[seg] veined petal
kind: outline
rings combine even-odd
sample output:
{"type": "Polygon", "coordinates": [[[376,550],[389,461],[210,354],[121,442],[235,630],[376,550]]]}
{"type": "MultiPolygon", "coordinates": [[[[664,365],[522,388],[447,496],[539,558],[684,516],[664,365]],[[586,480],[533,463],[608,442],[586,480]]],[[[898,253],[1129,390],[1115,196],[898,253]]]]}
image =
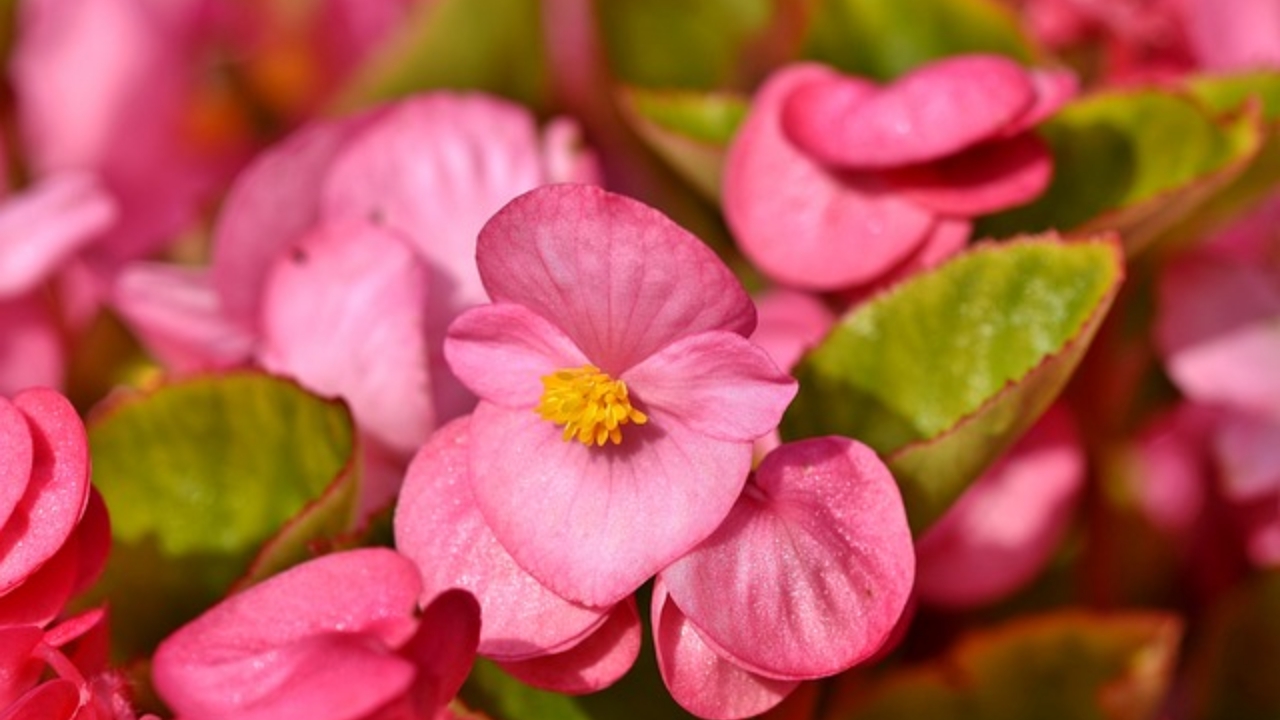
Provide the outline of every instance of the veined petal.
{"type": "Polygon", "coordinates": [[[611,606],[711,533],[720,523],[742,489],[751,461],[751,443],[725,441],[705,436],[666,418],[654,417],[645,425],[626,426],[622,444],[597,447],[563,439],[561,428],[538,416],[532,408],[510,409],[481,401],[472,417],[470,463],[475,501],[495,536],[519,564],[558,595],[594,607],[611,606]]]}
{"type": "Polygon", "coordinates": [[[775,429],[785,409],[795,395],[798,387],[796,381],[778,368],[763,349],[737,334],[726,332],[704,332],[672,343],[621,375],[636,401],[647,414],[671,416],[688,430],[722,440],[749,442],[775,429]]]}
{"type": "Polygon", "coordinates": [[[278,258],[269,276],[263,299],[261,362],[270,371],[292,376],[315,392],[341,396],[349,403],[359,424],[388,446],[406,454],[416,450],[434,425],[423,324],[427,301],[427,272],[410,247],[393,233],[366,223],[334,223],[323,225],[293,245],[292,250],[278,258]]]}
{"type": "Polygon", "coordinates": [[[552,185],[529,192],[504,207],[481,229],[476,257],[485,286],[494,301],[521,304],[560,327],[594,364],[613,377],[676,339],[710,330],[725,330],[747,336],[755,326],[755,310],[740,283],[707,246],[659,212],[629,198],[584,185],[552,185]]]}
{"type": "Polygon", "coordinates": [[[735,720],[760,714],[776,705],[797,687],[799,681],[771,679],[751,672],[727,660],[710,647],[676,604],[672,601],[660,576],[654,585],[651,614],[658,664],[664,682],[672,696],[683,708],[700,717],[716,720],[735,720]]]}
{"type": "Polygon", "coordinates": [[[543,392],[541,378],[562,369],[580,367],[590,362],[565,334],[553,324],[522,306],[510,303],[498,303],[474,308],[465,312],[451,325],[445,343],[445,355],[456,377],[479,397],[499,405],[515,408],[534,408],[543,392]]]}
{"type": "Polygon", "coordinates": [[[0,206],[0,282],[0,298],[8,298],[28,292],[47,279],[69,256],[93,240],[115,220],[117,213],[115,202],[92,174],[68,172],[44,178],[20,194],[7,198],[0,206]]]}
{"type": "Polygon", "coordinates": [[[605,621],[608,609],[584,607],[556,595],[519,567],[490,531],[473,500],[468,466],[469,418],[462,417],[437,430],[409,465],[399,497],[394,523],[397,549],[416,563],[423,580],[423,604],[452,587],[468,590],[479,600],[482,621],[478,653],[501,661],[515,661],[561,651],[578,642],[605,621]]]}
{"type": "Polygon", "coordinates": [[[834,171],[804,153],[786,137],[780,120],[784,101],[795,88],[831,76],[834,71],[819,65],[799,65],[773,74],[753,98],[751,109],[727,152],[722,199],[725,216],[742,251],[771,278],[796,287],[824,290],[843,288],[872,281],[910,255],[926,237],[935,220],[931,212],[894,194],[877,175],[834,171]]]}
{"type": "Polygon", "coordinates": [[[840,672],[869,657],[885,642],[906,605],[914,574],[914,553],[901,497],[889,471],[871,449],[847,438],[823,437],[782,445],[764,459],[730,514],[711,537],[661,573],[673,600],[707,641],[746,670],[772,677],[793,680],[821,677],[840,672]]]}
{"type": "Polygon", "coordinates": [[[598,691],[613,684],[629,671],[638,656],[641,643],[641,626],[634,598],[628,598],[614,606],[603,624],[580,642],[560,652],[516,662],[503,662],[500,667],[524,683],[550,691],[568,694],[582,694],[598,691]]]}

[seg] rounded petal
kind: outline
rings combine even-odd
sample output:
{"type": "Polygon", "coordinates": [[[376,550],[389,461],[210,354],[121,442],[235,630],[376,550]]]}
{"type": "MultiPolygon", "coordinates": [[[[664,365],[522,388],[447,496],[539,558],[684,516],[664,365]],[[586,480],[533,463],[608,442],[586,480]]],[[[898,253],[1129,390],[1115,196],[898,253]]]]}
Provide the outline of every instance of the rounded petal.
{"type": "Polygon", "coordinates": [[[976,607],[996,601],[1026,584],[1043,568],[1063,538],[1085,483],[1085,457],[1070,417],[1060,408],[1051,409],[1011,450],[1009,454],[980,477],[917,542],[916,594],[922,602],[956,608],[976,607]]]}
{"type": "Polygon", "coordinates": [[[509,409],[481,401],[472,417],[470,463],[475,501],[496,538],[522,567],[560,596],[597,608],[614,604],[711,533],[729,511],[748,474],[751,458],[751,443],[728,442],[706,437],[655,411],[647,424],[626,426],[622,444],[597,447],[562,439],[562,429],[538,416],[531,408],[509,409]]]}
{"type": "Polygon", "coordinates": [[[932,213],[893,194],[877,176],[833,171],[799,150],[784,134],[780,118],[784,101],[792,90],[814,80],[830,77],[834,72],[822,66],[800,65],[775,73],[756,94],[748,114],[729,149],[724,173],[723,202],[725,217],[743,253],[766,274],[780,282],[807,289],[826,290],[842,288],[874,280],[912,253],[926,236],[934,221],[932,213]]]}
{"type": "Polygon", "coordinates": [[[44,669],[44,664],[33,657],[33,652],[45,637],[40,627],[29,625],[0,626],[0,670],[0,707],[7,707],[29,688],[37,682],[44,669]]]}
{"type": "Polygon", "coordinates": [[[847,438],[823,437],[782,445],[764,459],[730,514],[710,538],[660,573],[673,599],[707,642],[745,669],[771,677],[796,680],[837,674],[873,654],[889,636],[909,597],[914,571],[914,553],[901,498],[888,470],[871,449],[847,438]]]}
{"type": "Polygon", "coordinates": [[[613,377],[675,340],[709,330],[725,330],[747,336],[755,326],[755,310],[740,283],[708,247],[659,212],[629,198],[584,185],[552,185],[529,192],[504,207],[481,230],[476,258],[485,287],[494,301],[521,304],[561,328],[594,364],[613,377]]]}
{"type": "Polygon", "coordinates": [[[851,91],[847,84],[863,82],[836,75],[804,84],[787,98],[783,118],[787,133],[800,148],[824,163],[857,170],[878,170],[937,160],[995,136],[1034,105],[1038,94],[1027,72],[1014,61],[996,55],[966,55],[947,58],[922,66],[876,92],[851,91]]]}
{"type": "Polygon", "coordinates": [[[34,459],[34,452],[31,433],[24,415],[12,402],[0,395],[0,527],[4,526],[24,494],[31,477],[34,459]]]}
{"type": "Polygon", "coordinates": [[[674,342],[621,375],[637,405],[647,413],[671,417],[688,430],[721,440],[750,442],[777,428],[783,412],[796,394],[798,385],[791,376],[779,370],[763,349],[737,334],[726,332],[706,332],[674,342]]]}
{"type": "Polygon", "coordinates": [[[890,183],[912,201],[940,214],[967,218],[999,211],[1027,203],[1042,194],[1048,186],[1053,173],[1053,158],[1043,140],[1030,132],[1006,139],[984,143],[960,153],[930,164],[916,166],[887,174],[890,183]]]}
{"type": "Polygon", "coordinates": [[[427,301],[427,272],[409,246],[393,233],[366,223],[332,223],[323,225],[294,244],[290,252],[278,258],[268,278],[263,300],[261,363],[270,371],[293,376],[312,391],[341,396],[350,404],[359,425],[388,446],[407,455],[418,447],[434,425],[424,326],[427,301]]]}
{"type": "Polygon", "coordinates": [[[1079,93],[1079,80],[1075,73],[1067,70],[1030,69],[1028,73],[1035,93],[1035,100],[1031,107],[1011,125],[1005,128],[1003,135],[1009,137],[1029,130],[1050,117],[1059,109],[1079,93]]]}
{"type": "Polygon", "coordinates": [[[441,593],[424,606],[420,617],[418,630],[403,648],[401,654],[413,660],[418,667],[412,695],[418,709],[418,717],[431,717],[458,693],[473,665],[481,631],[481,608],[472,594],[461,589],[451,589],[441,593]]]}
{"type": "Polygon", "coordinates": [[[81,688],[70,680],[55,678],[39,685],[27,692],[0,713],[0,720],[72,720],[81,706],[81,688]]]}
{"type": "Polygon", "coordinates": [[[523,661],[500,663],[503,669],[524,683],[550,691],[574,695],[595,692],[613,684],[629,671],[638,656],[641,643],[641,626],[634,598],[629,598],[615,605],[601,626],[576,645],[557,653],[528,659],[523,661]]]}
{"type": "Polygon", "coordinates": [[[487,657],[508,662],[563,651],[604,622],[608,610],[584,607],[559,597],[519,567],[490,531],[473,500],[468,466],[469,418],[463,417],[437,430],[415,457],[407,470],[394,517],[396,548],[416,564],[423,578],[422,602],[426,602],[452,587],[470,591],[479,602],[482,620],[478,653],[487,657]]]}
{"type": "Polygon", "coordinates": [[[797,687],[799,681],[771,679],[751,672],[725,659],[706,643],[698,631],[670,598],[660,577],[654,586],[651,615],[658,664],[664,682],[672,696],[683,708],[700,717],[717,720],[735,720],[761,714],[776,705],[797,687]]]}
{"type": "Polygon", "coordinates": [[[50,277],[68,257],[94,239],[114,221],[117,210],[113,200],[93,175],[77,172],[65,172],[41,179],[19,195],[7,198],[0,208],[0,298],[10,298],[28,292],[50,277]]]}

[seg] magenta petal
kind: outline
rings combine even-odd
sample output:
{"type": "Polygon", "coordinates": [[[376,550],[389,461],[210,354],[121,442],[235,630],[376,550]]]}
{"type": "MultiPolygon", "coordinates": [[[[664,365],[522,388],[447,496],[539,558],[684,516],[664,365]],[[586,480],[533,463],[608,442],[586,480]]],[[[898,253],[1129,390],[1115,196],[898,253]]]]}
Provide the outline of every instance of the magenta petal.
{"type": "Polygon", "coordinates": [[[1230,413],[1223,418],[1213,439],[1213,444],[1223,488],[1228,498],[1244,502],[1270,498],[1272,503],[1280,503],[1280,418],[1241,413],[1230,413]]]}
{"type": "Polygon", "coordinates": [[[720,441],[700,434],[656,413],[646,425],[625,427],[622,445],[586,446],[574,440],[564,441],[559,427],[539,417],[532,409],[508,409],[482,401],[472,416],[470,461],[475,500],[495,536],[520,565],[559,595],[597,608],[614,604],[711,533],[729,511],[746,478],[751,459],[751,444],[720,441]]]}
{"type": "Polygon", "coordinates": [[[923,602],[957,608],[973,607],[996,601],[1029,582],[1046,564],[1064,536],[1085,480],[1085,457],[1069,416],[1060,408],[1050,410],[1003,459],[981,476],[916,543],[917,568],[916,593],[923,602]]]}
{"type": "Polygon", "coordinates": [[[1059,109],[1079,93],[1079,80],[1074,72],[1063,70],[1049,70],[1031,69],[1028,73],[1036,95],[1034,103],[1012,124],[1004,129],[1002,136],[1009,137],[1029,130],[1050,117],[1059,109]]]}
{"type": "Polygon", "coordinates": [[[832,74],[823,66],[802,65],[775,73],[754,97],[750,111],[729,149],[724,176],[723,201],[725,216],[744,254],[768,276],[792,286],[822,290],[838,289],[874,280],[912,253],[924,239],[935,219],[928,211],[893,194],[876,176],[834,172],[804,154],[785,137],[780,120],[783,102],[793,89],[832,74]]]}
{"type": "Polygon", "coordinates": [[[967,218],[990,213],[1027,203],[1042,194],[1052,179],[1053,159],[1043,140],[1031,133],[1024,133],[1011,138],[984,143],[958,154],[930,164],[912,167],[887,174],[890,184],[911,200],[937,213],[967,218]]]}
{"type": "Polygon", "coordinates": [[[6,398],[0,395],[0,527],[4,526],[24,494],[31,477],[34,458],[31,432],[23,413],[6,398]]]}
{"type": "Polygon", "coordinates": [[[723,658],[707,644],[687,618],[670,598],[660,577],[654,585],[651,616],[658,663],[664,682],[673,698],[688,711],[700,717],[715,720],[733,720],[757,715],[775,706],[798,686],[798,681],[772,679],[752,673],[723,658]]]}
{"type": "Polygon", "coordinates": [[[77,580],[78,565],[81,549],[76,534],[71,534],[55,554],[8,592],[0,595],[0,625],[30,625],[45,626],[58,616],[71,596],[77,580]]]}
{"type": "Polygon", "coordinates": [[[0,626],[0,707],[7,707],[36,682],[44,669],[43,663],[33,658],[33,652],[43,639],[44,634],[40,627],[30,625],[0,626]]]}
{"type": "Polygon", "coordinates": [[[81,706],[81,688],[69,680],[56,678],[39,685],[27,692],[0,713],[0,720],[73,720],[81,706]]]}
{"type": "Polygon", "coordinates": [[[485,286],[494,301],[521,304],[560,327],[595,365],[614,376],[676,339],[708,330],[725,330],[747,336],[755,326],[755,310],[740,283],[708,247],[659,212],[629,198],[584,185],[544,186],[515,199],[494,216],[481,230],[476,257],[485,286]]]}
{"type": "Polygon", "coordinates": [[[26,418],[31,433],[33,453],[31,476],[21,499],[0,531],[0,593],[6,592],[51,558],[66,541],[84,512],[89,490],[89,458],[85,430],[75,410],[63,396],[49,389],[32,389],[19,394],[12,402],[26,418]]]}
{"type": "Polygon", "coordinates": [[[622,374],[638,406],[646,413],[669,416],[691,431],[721,440],[750,442],[776,428],[783,412],[796,393],[798,386],[791,376],[779,370],[763,349],[737,334],[726,332],[705,332],[673,343],[622,374]]]}
{"type": "Polygon", "coordinates": [[[419,629],[401,650],[401,654],[417,664],[417,672],[412,695],[416,701],[419,717],[427,718],[446,705],[458,692],[472,668],[481,631],[481,609],[473,595],[463,590],[451,589],[440,594],[425,606],[419,619],[419,629]]]}
{"type": "Polygon", "coordinates": [[[366,223],[331,223],[319,227],[279,258],[270,275],[264,295],[261,360],[266,369],[291,376],[318,393],[342,396],[351,406],[360,425],[392,449],[408,454],[420,445],[434,424],[424,331],[427,296],[427,272],[410,247],[393,233],[366,223]]]}
{"type": "Polygon", "coordinates": [[[877,170],[937,160],[994,136],[1034,105],[1037,93],[1025,69],[1009,59],[993,55],[967,55],[947,58],[925,65],[867,97],[856,97],[844,87],[849,81],[839,76],[805,85],[802,91],[787,99],[785,115],[787,131],[795,144],[825,163],[858,170],[877,170]],[[851,102],[824,102],[824,89],[843,97],[855,97],[851,102]]]}
{"type": "Polygon", "coordinates": [[[62,173],[43,179],[20,194],[6,199],[0,206],[0,298],[9,298],[29,291],[45,280],[73,253],[97,237],[116,217],[116,204],[93,176],[80,173],[62,173]]]}
{"type": "Polygon", "coordinates": [[[634,598],[628,598],[614,607],[603,624],[579,643],[556,654],[537,657],[522,661],[500,663],[503,669],[526,684],[555,692],[570,694],[583,694],[597,691],[616,683],[634,664],[641,646],[641,626],[634,598]]]}
{"type": "Polygon", "coordinates": [[[60,320],[43,293],[35,292],[21,297],[0,301],[0,327],[4,328],[0,336],[0,395],[11,395],[30,386],[60,387],[63,381],[65,367],[65,353],[60,328],[60,320]]]}
{"type": "Polygon", "coordinates": [[[473,501],[468,466],[468,418],[458,419],[436,431],[410,464],[401,490],[394,520],[397,549],[416,563],[423,577],[423,602],[453,587],[471,591],[480,603],[482,619],[478,652],[486,657],[509,661],[559,651],[575,643],[606,620],[606,610],[585,607],[560,598],[519,567],[493,536],[473,501]]]}
{"type": "Polygon", "coordinates": [[[550,322],[517,304],[498,303],[474,308],[461,314],[450,327],[444,346],[445,355],[454,374],[477,396],[502,406],[531,408],[536,405],[544,390],[540,378],[562,369],[582,367],[590,362],[565,334],[550,322]]]}
{"type": "Polygon", "coordinates": [[[801,292],[778,288],[769,291],[756,299],[759,322],[751,340],[767,351],[778,367],[789,371],[798,363],[805,351],[815,346],[825,336],[835,323],[835,315],[817,296],[801,292]]]}
{"type": "Polygon", "coordinates": [[[239,324],[231,322],[225,314],[208,272],[203,269],[138,261],[127,266],[118,275],[112,291],[113,305],[153,354],[169,368],[180,373],[233,366],[247,359],[252,351],[253,339],[239,324]]]}
{"type": "Polygon", "coordinates": [[[914,574],[914,553],[901,498],[891,474],[871,449],[847,438],[825,436],[780,446],[763,460],[734,509],[710,538],[660,573],[674,601],[708,641],[747,670],[782,679],[807,679],[835,674],[872,655],[886,640],[906,605],[914,574]]]}

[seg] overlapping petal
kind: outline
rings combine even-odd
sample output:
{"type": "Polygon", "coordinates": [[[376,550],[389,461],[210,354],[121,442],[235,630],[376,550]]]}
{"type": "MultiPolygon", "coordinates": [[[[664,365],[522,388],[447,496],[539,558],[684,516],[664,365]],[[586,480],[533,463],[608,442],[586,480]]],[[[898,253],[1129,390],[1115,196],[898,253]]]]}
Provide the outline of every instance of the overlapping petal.
{"type": "Polygon", "coordinates": [[[641,645],[641,626],[634,598],[629,598],[614,606],[601,625],[578,643],[555,654],[526,659],[522,661],[501,663],[501,667],[511,675],[530,685],[559,693],[580,694],[598,691],[615,683],[634,665],[641,645]]]}
{"type": "Polygon", "coordinates": [[[1023,133],[1007,139],[983,143],[972,148],[930,164],[911,167],[886,174],[891,184],[913,201],[939,214],[969,217],[989,213],[1023,204],[1039,196],[1049,185],[1053,168],[1052,156],[1044,142],[1031,133],[1023,133]]]}
{"type": "Polygon", "coordinates": [[[26,293],[45,281],[72,254],[92,241],[114,221],[117,211],[114,201],[93,175],[81,172],[66,172],[44,178],[19,195],[8,198],[0,208],[0,298],[9,298],[26,293]]]}

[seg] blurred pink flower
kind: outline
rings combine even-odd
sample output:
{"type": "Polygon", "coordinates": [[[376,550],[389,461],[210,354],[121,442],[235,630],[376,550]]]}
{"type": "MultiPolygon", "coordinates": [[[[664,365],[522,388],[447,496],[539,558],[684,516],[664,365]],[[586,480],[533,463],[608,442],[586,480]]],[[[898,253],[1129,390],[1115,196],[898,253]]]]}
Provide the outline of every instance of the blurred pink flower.
{"type": "Polygon", "coordinates": [[[908,603],[915,567],[911,535],[899,491],[888,470],[871,449],[847,438],[825,437],[784,444],[763,459],[723,524],[703,543],[659,573],[653,596],[653,631],[661,674],[676,701],[695,714],[706,718],[740,718],[761,713],[781,701],[802,680],[831,676],[872,657],[890,636],[908,603]]]}
{"type": "MultiPolygon", "coordinates": [[[[817,296],[784,288],[774,288],[755,298],[758,324],[750,339],[761,346],[781,369],[790,373],[808,350],[817,345],[833,326],[836,319],[833,313],[817,296]]],[[[755,441],[755,456],[761,458],[782,443],[776,430],[755,441]]]]}
{"type": "Polygon", "coordinates": [[[1065,72],[1028,70],[1000,56],[966,55],[935,61],[883,86],[815,64],[794,65],[775,72],[757,92],[749,114],[731,145],[726,163],[723,201],[726,218],[746,256],[779,283],[829,291],[873,282],[904,266],[930,266],[959,250],[968,238],[971,218],[1028,202],[1045,190],[1052,171],[1052,156],[1031,129],[1076,93],[1074,77],[1065,72]]]}
{"type": "Polygon", "coordinates": [[[753,440],[773,429],[796,390],[796,382],[777,369],[764,351],[746,339],[756,323],[753,304],[726,266],[700,241],[657,212],[633,200],[585,185],[543,187],[517,198],[492,218],[481,231],[476,252],[480,275],[493,303],[465,312],[451,325],[444,350],[455,373],[480,399],[470,425],[470,471],[475,502],[492,533],[520,566],[560,596],[594,607],[609,607],[713,532],[734,504],[750,468],[753,440]]]}
{"type": "Polygon", "coordinates": [[[224,600],[162,642],[154,654],[152,671],[156,689],[167,704],[184,720],[295,718],[359,720],[429,719],[443,716],[471,666],[479,630],[478,609],[472,596],[459,590],[441,595],[414,616],[422,585],[413,563],[384,547],[329,554],[299,565],[224,600]]]}

